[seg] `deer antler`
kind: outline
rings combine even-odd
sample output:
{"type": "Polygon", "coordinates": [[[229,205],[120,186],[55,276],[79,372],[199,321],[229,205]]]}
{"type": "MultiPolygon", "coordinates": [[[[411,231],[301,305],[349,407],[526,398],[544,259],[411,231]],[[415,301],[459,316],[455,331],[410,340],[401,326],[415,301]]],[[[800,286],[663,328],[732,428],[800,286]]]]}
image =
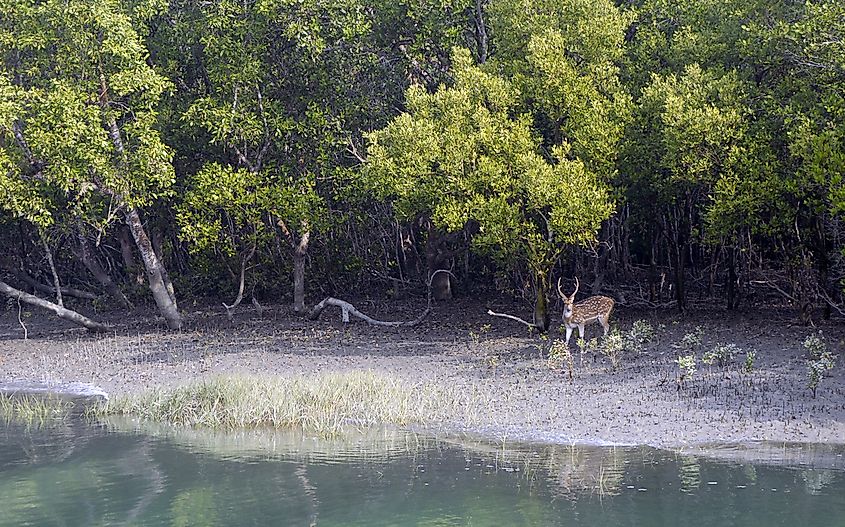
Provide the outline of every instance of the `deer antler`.
{"type": "Polygon", "coordinates": [[[565,300],[567,297],[563,292],[561,285],[561,279],[563,278],[559,278],[557,284],[557,289],[560,296],[562,298],[565,300]]]}
{"type": "Polygon", "coordinates": [[[580,285],[579,281],[577,277],[575,277],[576,285],[575,291],[574,291],[572,295],[573,300],[579,289],[580,285]]]}

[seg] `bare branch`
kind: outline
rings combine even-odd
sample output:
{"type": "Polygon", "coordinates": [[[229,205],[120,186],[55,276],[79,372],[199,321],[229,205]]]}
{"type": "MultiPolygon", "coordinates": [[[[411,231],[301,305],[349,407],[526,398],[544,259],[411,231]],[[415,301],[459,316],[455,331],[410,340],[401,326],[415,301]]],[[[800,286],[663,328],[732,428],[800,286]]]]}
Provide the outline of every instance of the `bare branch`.
{"type": "Polygon", "coordinates": [[[0,280],[0,292],[10,297],[26,303],[52,311],[60,318],[67,320],[84,327],[90,331],[97,332],[107,332],[111,329],[103,324],[90,319],[79,313],[35,296],[16,289],[12,287],[0,280]]]}
{"type": "Polygon", "coordinates": [[[349,323],[350,315],[360,319],[371,325],[377,326],[396,327],[408,327],[415,326],[421,322],[430,312],[430,308],[426,308],[420,316],[413,320],[409,321],[382,321],[374,319],[360,312],[351,303],[331,297],[328,297],[313,307],[309,315],[310,320],[316,320],[327,306],[335,306],[340,308],[342,312],[342,320],[344,324],[349,323]]]}
{"type": "Polygon", "coordinates": [[[537,324],[526,321],[518,317],[509,314],[499,313],[494,312],[488,309],[487,314],[492,316],[506,318],[523,324],[531,328],[540,328],[537,324]]]}

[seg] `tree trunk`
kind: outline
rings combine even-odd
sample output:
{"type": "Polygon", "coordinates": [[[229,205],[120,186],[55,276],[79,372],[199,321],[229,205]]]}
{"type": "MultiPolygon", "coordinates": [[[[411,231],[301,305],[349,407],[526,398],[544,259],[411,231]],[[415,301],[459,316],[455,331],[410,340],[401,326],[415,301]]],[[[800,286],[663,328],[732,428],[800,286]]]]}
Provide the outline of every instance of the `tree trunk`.
{"type": "Polygon", "coordinates": [[[90,319],[79,313],[14,288],[0,280],[0,292],[11,298],[18,300],[25,303],[46,309],[55,313],[58,317],[82,326],[90,331],[99,332],[108,332],[109,328],[105,325],[90,319]]]}
{"type": "Polygon", "coordinates": [[[80,247],[80,259],[89,271],[102,286],[107,293],[122,306],[128,309],[132,307],[131,303],[114,281],[100,264],[96,257],[94,249],[85,233],[80,228],[78,235],[80,247]]]}
{"type": "Polygon", "coordinates": [[[657,245],[658,241],[655,233],[655,229],[654,225],[650,225],[649,230],[650,243],[649,258],[649,270],[648,274],[649,288],[649,302],[657,302],[659,299],[659,293],[657,285],[658,281],[657,256],[657,245]]]}
{"type": "Polygon", "coordinates": [[[728,273],[726,281],[727,307],[728,310],[733,310],[737,307],[736,296],[736,286],[737,280],[735,256],[735,247],[731,247],[727,249],[728,259],[728,273]]]}
{"type": "Polygon", "coordinates": [[[613,242],[611,237],[613,230],[612,219],[603,222],[603,226],[600,232],[600,241],[598,254],[594,261],[593,270],[594,278],[591,288],[591,293],[594,295],[600,294],[608,267],[609,254],[610,252],[609,248],[613,242]]]}
{"type": "Polygon", "coordinates": [[[475,37],[478,49],[478,62],[482,64],[487,61],[489,49],[489,42],[485,19],[484,18],[485,4],[484,0],[475,0],[475,14],[474,18],[475,28],[475,37]]]}
{"type": "Polygon", "coordinates": [[[398,242],[399,267],[402,274],[402,278],[407,281],[413,280],[420,276],[421,272],[420,260],[415,241],[415,228],[416,222],[412,222],[398,227],[398,242]]]}
{"type": "Polygon", "coordinates": [[[165,265],[163,265],[163,250],[160,231],[156,230],[152,230],[152,234],[151,241],[153,249],[158,259],[162,263],[159,268],[162,276],[162,279],[169,295],[174,304],[176,303],[175,291],[165,265]]]}
{"type": "Polygon", "coordinates": [[[306,231],[300,237],[299,241],[294,248],[293,252],[294,274],[294,313],[303,313],[305,310],[305,262],[310,236],[310,232],[306,231]]]}
{"type": "Polygon", "coordinates": [[[451,286],[450,273],[435,273],[439,270],[449,270],[451,253],[447,251],[445,246],[446,242],[442,233],[429,220],[426,244],[426,262],[429,275],[431,279],[430,289],[433,300],[451,300],[453,297],[451,286]]]}
{"type": "Polygon", "coordinates": [[[162,275],[160,262],[145,231],[136,207],[128,207],[126,215],[126,220],[143,260],[146,270],[150,288],[160,312],[171,329],[181,329],[182,319],[176,303],[168,292],[162,275]]]}
{"type": "Polygon", "coordinates": [[[542,272],[535,273],[535,286],[536,296],[534,310],[534,324],[541,334],[547,332],[550,326],[550,317],[548,309],[548,302],[546,290],[546,274],[542,272]]]}
{"type": "Polygon", "coordinates": [[[58,306],[64,307],[62,295],[62,289],[57,270],[53,259],[52,252],[46,239],[43,233],[39,231],[39,236],[52,274],[55,292],[58,306]]]}
{"type": "MultiPolygon", "coordinates": [[[[816,245],[815,250],[816,256],[815,260],[817,264],[819,288],[826,298],[834,298],[829,283],[829,274],[830,266],[829,249],[825,230],[824,217],[820,214],[816,219],[815,229],[816,245]]],[[[830,304],[825,301],[822,316],[824,320],[829,320],[832,314],[832,310],[830,304]]]]}
{"type": "Polygon", "coordinates": [[[139,285],[143,283],[143,274],[137,264],[133,255],[131,233],[127,225],[121,225],[119,232],[119,238],[121,254],[127,276],[139,285]]]}
{"type": "Polygon", "coordinates": [[[685,273],[686,263],[687,241],[688,236],[685,210],[676,204],[674,210],[672,241],[672,251],[674,274],[675,295],[679,311],[684,312],[686,308],[685,273]]]}

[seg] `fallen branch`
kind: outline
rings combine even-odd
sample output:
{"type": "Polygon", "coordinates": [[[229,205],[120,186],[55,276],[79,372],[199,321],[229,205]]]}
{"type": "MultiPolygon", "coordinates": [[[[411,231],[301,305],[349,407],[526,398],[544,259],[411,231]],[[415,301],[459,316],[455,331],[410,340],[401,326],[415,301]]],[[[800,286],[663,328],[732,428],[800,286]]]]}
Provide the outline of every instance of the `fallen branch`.
{"type": "Polygon", "coordinates": [[[749,283],[756,285],[765,285],[772,289],[773,289],[780,293],[784,297],[793,302],[797,302],[794,296],[788,293],[781,288],[775,284],[768,280],[750,280],[749,283]]]}
{"type": "Polygon", "coordinates": [[[331,297],[328,297],[313,307],[309,314],[309,319],[314,320],[318,319],[323,310],[329,306],[335,306],[340,308],[342,313],[342,320],[344,324],[349,323],[351,315],[362,320],[371,325],[377,326],[396,327],[408,327],[418,325],[431,311],[430,307],[424,310],[422,314],[414,320],[408,321],[382,321],[374,319],[360,312],[351,303],[331,297]]]}
{"type": "Polygon", "coordinates": [[[111,329],[103,324],[90,319],[75,311],[63,307],[25,292],[21,291],[10,286],[4,282],[0,280],[0,292],[12,298],[25,303],[46,309],[55,313],[58,317],[82,326],[90,331],[97,332],[107,332],[111,329]]]}
{"type": "Polygon", "coordinates": [[[487,314],[493,316],[505,318],[519,322],[531,328],[539,329],[539,326],[535,323],[526,321],[520,318],[513,315],[493,312],[493,311],[488,309],[487,314]]]}

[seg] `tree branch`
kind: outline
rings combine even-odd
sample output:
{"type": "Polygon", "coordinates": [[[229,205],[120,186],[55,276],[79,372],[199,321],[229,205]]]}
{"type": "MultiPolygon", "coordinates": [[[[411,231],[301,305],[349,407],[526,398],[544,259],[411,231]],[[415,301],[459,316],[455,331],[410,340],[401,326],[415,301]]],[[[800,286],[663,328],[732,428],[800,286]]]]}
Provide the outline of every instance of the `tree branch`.
{"type": "Polygon", "coordinates": [[[14,288],[0,280],[0,292],[13,299],[54,312],[58,317],[82,326],[93,332],[107,332],[111,329],[103,324],[90,319],[79,313],[14,288]]]}

